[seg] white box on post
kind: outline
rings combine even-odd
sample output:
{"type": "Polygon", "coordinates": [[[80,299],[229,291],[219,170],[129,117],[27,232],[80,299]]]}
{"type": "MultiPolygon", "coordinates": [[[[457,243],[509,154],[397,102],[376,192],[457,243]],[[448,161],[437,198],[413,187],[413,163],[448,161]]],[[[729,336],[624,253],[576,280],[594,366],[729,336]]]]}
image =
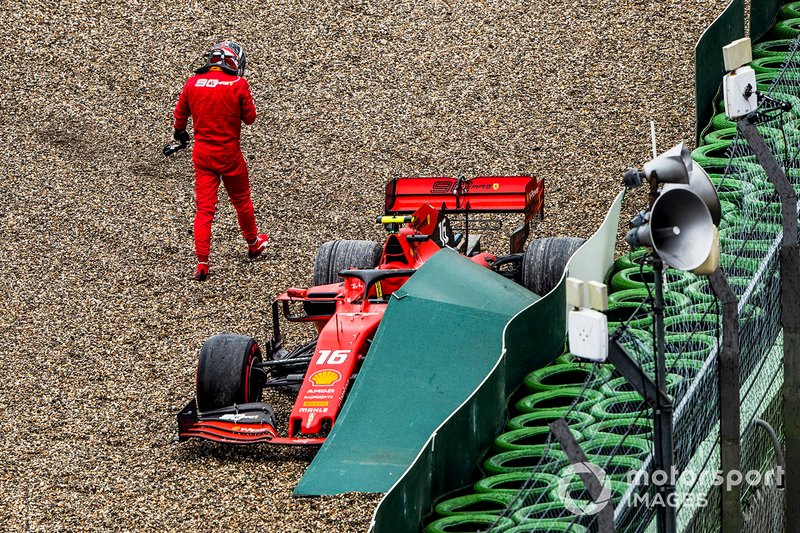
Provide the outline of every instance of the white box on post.
{"type": "Polygon", "coordinates": [[[594,361],[602,362],[606,360],[608,353],[608,333],[607,318],[605,314],[590,309],[570,310],[568,318],[568,336],[570,353],[577,357],[594,361]]]}

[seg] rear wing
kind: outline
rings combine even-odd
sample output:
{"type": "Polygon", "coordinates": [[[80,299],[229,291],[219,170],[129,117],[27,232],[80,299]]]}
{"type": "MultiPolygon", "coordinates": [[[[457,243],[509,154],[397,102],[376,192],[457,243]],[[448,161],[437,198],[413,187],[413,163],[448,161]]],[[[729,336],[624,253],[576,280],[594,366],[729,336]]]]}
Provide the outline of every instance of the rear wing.
{"type": "Polygon", "coordinates": [[[526,176],[483,176],[470,179],[446,177],[401,177],[390,180],[386,185],[385,212],[391,214],[414,213],[421,205],[428,203],[446,213],[489,213],[524,212],[526,225],[537,213],[541,217],[543,212],[544,180],[526,176]]]}

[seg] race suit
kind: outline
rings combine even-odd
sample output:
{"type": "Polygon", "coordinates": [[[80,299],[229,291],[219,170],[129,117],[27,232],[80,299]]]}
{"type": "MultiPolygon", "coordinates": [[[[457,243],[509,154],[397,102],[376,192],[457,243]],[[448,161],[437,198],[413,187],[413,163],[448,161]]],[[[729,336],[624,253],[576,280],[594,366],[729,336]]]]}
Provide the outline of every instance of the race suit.
{"type": "Polygon", "coordinates": [[[257,229],[251,197],[247,166],[240,148],[241,123],[252,124],[256,118],[256,110],[248,83],[244,78],[226,73],[216,66],[207,72],[190,77],[183,88],[174,112],[174,129],[185,130],[190,115],[193,121],[194,137],[193,160],[195,175],[196,216],[194,222],[195,253],[199,262],[207,263],[210,251],[211,227],[215,213],[219,186],[221,180],[236,211],[239,225],[243,236],[249,244],[257,238],[257,229]]]}

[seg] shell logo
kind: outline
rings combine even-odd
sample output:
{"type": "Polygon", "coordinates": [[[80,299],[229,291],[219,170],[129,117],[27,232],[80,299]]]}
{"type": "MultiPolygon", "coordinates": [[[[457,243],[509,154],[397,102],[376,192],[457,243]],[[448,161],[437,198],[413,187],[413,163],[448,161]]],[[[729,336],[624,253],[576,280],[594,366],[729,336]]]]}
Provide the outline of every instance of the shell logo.
{"type": "Polygon", "coordinates": [[[309,380],[316,386],[328,386],[333,384],[341,380],[341,374],[335,370],[327,369],[325,370],[321,370],[316,372],[309,377],[309,380]]]}
{"type": "Polygon", "coordinates": [[[499,189],[500,185],[500,184],[496,182],[494,183],[493,183],[492,187],[495,191],[499,189]]]}

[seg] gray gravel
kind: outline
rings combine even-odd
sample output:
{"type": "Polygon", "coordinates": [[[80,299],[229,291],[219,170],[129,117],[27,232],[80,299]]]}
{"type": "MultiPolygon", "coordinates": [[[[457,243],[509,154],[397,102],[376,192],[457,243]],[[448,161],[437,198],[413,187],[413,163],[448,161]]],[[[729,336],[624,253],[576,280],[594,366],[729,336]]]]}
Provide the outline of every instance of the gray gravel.
{"type": "Polygon", "coordinates": [[[546,219],[536,234],[588,236],[595,230],[617,190],[621,170],[649,158],[649,118],[656,118],[661,148],[693,138],[693,47],[702,30],[723,8],[725,1],[475,2],[253,2],[161,2],[130,0],[104,4],[88,1],[16,3],[3,19],[5,74],[0,80],[5,168],[0,193],[0,520],[9,529],[135,529],[311,531],[357,531],[366,529],[378,495],[347,495],[331,498],[291,498],[291,492],[312,456],[312,450],[267,447],[232,448],[205,443],[171,444],[177,412],[192,395],[196,355],[206,337],[224,330],[263,338],[270,299],[284,287],[306,285],[317,245],[332,238],[380,238],[380,228],[369,222],[382,206],[383,182],[398,175],[532,174],[546,178],[546,219]],[[247,50],[259,120],[243,134],[259,223],[275,242],[264,261],[247,262],[231,206],[221,200],[212,243],[212,278],[203,285],[192,281],[193,184],[189,152],[164,160],[159,151],[171,137],[171,110],[194,58],[216,40],[234,36],[247,50]]]}

